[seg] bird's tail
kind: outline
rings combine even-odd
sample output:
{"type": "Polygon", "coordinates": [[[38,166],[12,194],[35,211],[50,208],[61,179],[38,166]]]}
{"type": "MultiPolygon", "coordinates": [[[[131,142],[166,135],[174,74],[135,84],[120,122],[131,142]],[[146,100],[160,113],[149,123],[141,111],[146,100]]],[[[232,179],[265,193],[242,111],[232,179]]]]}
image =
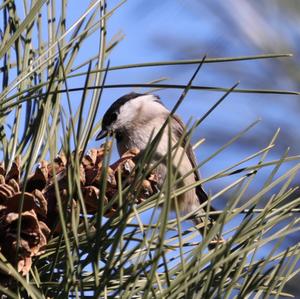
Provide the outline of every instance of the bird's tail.
{"type": "MultiPolygon", "coordinates": [[[[195,225],[202,236],[203,237],[205,237],[210,230],[214,225],[217,217],[211,217],[199,216],[195,215],[192,220],[195,225]]],[[[218,244],[223,244],[225,241],[221,234],[217,233],[210,241],[208,247],[209,250],[211,250],[218,246],[218,244]]]]}

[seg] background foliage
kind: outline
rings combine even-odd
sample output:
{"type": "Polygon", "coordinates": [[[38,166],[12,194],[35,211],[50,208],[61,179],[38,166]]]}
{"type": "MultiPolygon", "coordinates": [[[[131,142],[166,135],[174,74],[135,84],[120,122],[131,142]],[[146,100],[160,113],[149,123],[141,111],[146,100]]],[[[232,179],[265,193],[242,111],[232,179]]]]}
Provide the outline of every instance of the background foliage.
{"type": "MultiPolygon", "coordinates": [[[[188,93],[178,111],[183,115],[191,115],[191,110],[195,111],[196,120],[190,122],[193,143],[200,144],[200,165],[204,173],[203,182],[210,192],[212,203],[223,211],[216,227],[201,240],[198,232],[176,213],[169,219],[169,199],[184,190],[173,191],[174,178],[170,173],[163,191],[139,206],[127,203],[131,190],[120,190],[114,200],[125,206],[113,217],[107,220],[103,215],[105,207],[100,203],[98,214],[93,217],[86,215],[79,189],[79,160],[73,159],[69,169],[70,178],[68,189],[70,200],[76,193],[81,203],[80,213],[67,214],[60,209],[60,219],[63,229],[62,234],[50,240],[46,253],[37,259],[28,277],[23,278],[10,268],[16,280],[20,282],[17,289],[1,290],[12,297],[24,297],[26,293],[33,298],[83,296],[146,298],[213,297],[285,296],[289,290],[283,286],[298,273],[299,246],[296,232],[299,228],[297,182],[299,168],[297,152],[298,141],[293,112],[297,109],[298,93],[284,89],[297,90],[297,74],[294,61],[287,54],[296,50],[282,43],[294,39],[284,32],[279,36],[264,32],[272,29],[266,25],[255,32],[251,22],[267,23],[260,11],[268,11],[268,17],[272,18],[272,11],[284,4],[263,4],[269,9],[261,10],[254,4],[231,1],[230,6],[193,2],[172,4],[167,0],[160,8],[148,1],[134,7],[132,3],[95,1],[79,4],[75,1],[6,1],[0,5],[2,28],[0,52],[2,90],[0,98],[1,150],[6,167],[10,168],[15,157],[21,155],[24,182],[41,159],[53,160],[57,153],[64,152],[69,158],[72,151],[86,150],[94,145],[91,141],[100,126],[100,117],[114,98],[131,89],[149,91],[160,89],[161,96],[174,100],[166,104],[172,108],[180,95],[188,93]],[[222,231],[227,243],[213,251],[206,250],[210,240],[216,231],[222,231]],[[127,19],[130,36],[122,44],[123,34],[114,29],[127,19]],[[228,33],[218,36],[204,33],[212,27],[221,28],[225,23],[228,33]],[[149,31],[154,42],[151,48],[137,54],[138,44],[150,39],[149,31]],[[149,54],[158,48],[165,49],[163,60],[168,62],[154,62],[158,56],[149,54]],[[188,85],[191,76],[203,59],[204,53],[208,54],[196,79],[188,85]],[[215,24],[205,21],[203,13],[215,16],[215,24]],[[257,116],[265,116],[269,116],[258,126],[254,122],[257,116]],[[199,141],[199,124],[208,142],[199,141]],[[283,135],[278,135],[277,126],[283,126],[283,135]],[[192,19],[184,19],[181,11],[188,16],[192,15],[192,19]],[[230,13],[238,10],[243,16],[230,13]],[[236,80],[241,80],[241,85],[235,86],[236,80]],[[177,10],[176,19],[172,13],[173,9],[177,10]],[[293,145],[290,153],[286,145],[293,145]],[[195,25],[186,29],[186,23],[195,25]],[[213,58],[227,55],[231,58],[213,58]],[[159,203],[164,203],[159,213],[159,203]],[[249,22],[245,27],[242,19],[249,22]],[[200,29],[200,35],[193,34],[200,29]]],[[[291,27],[297,4],[291,9],[284,5],[291,27]]],[[[9,268],[1,256],[1,269],[9,268]]],[[[140,182],[142,174],[138,174],[134,185],[140,182]]],[[[143,168],[147,161],[142,161],[139,167],[143,168]]]]}

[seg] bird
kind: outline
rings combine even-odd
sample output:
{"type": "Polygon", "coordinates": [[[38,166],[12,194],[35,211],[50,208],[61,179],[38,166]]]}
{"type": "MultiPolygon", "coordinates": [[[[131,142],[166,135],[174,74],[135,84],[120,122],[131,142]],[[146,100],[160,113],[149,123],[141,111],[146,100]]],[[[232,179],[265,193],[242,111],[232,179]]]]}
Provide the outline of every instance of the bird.
{"type": "MultiPolygon", "coordinates": [[[[183,138],[181,145],[177,143],[186,131],[185,125],[179,116],[170,113],[161,100],[159,96],[152,94],[147,94],[132,92],[124,95],[111,104],[102,119],[102,130],[96,135],[96,140],[102,139],[109,135],[115,135],[118,151],[121,157],[127,151],[135,147],[143,153],[150,141],[153,140],[168,118],[170,119],[172,146],[178,145],[174,151],[176,152],[173,156],[172,165],[182,179],[177,187],[183,187],[190,186],[201,180],[194,152],[190,143],[187,138],[183,138]]],[[[208,201],[208,196],[200,183],[196,187],[191,188],[178,196],[177,201],[181,215],[185,215],[199,210],[199,206],[208,201]]],[[[169,134],[168,126],[166,126],[159,141],[153,157],[154,162],[159,160],[168,153],[169,141],[169,134]]],[[[167,175],[167,163],[165,158],[155,169],[158,174],[159,180],[158,184],[161,188],[167,175]]],[[[199,217],[196,212],[191,218],[203,236],[204,230],[203,224],[205,217],[199,217]]],[[[216,219],[212,214],[209,218],[209,226],[211,227],[216,219]]],[[[174,202],[170,208],[175,209],[174,202]]],[[[210,205],[210,211],[214,209],[210,205]]],[[[218,236],[217,240],[222,240],[218,236]]],[[[216,241],[214,237],[212,242],[216,241]]]]}

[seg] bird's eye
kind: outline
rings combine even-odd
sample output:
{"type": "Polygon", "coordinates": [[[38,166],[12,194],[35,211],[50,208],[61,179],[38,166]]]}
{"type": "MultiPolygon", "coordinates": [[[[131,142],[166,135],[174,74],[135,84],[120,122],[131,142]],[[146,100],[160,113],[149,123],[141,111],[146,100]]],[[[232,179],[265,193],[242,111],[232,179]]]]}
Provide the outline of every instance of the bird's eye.
{"type": "Polygon", "coordinates": [[[117,116],[118,116],[116,112],[114,112],[113,114],[112,112],[110,119],[110,123],[114,122],[117,118],[117,116]]]}

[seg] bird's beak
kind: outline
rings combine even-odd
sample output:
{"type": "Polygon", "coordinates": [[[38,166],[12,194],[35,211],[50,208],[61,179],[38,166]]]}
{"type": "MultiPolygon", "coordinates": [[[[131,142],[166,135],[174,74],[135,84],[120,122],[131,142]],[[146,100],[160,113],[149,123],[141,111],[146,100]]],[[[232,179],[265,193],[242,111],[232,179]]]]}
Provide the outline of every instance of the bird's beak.
{"type": "Polygon", "coordinates": [[[107,129],[102,129],[98,134],[96,137],[96,140],[100,140],[106,137],[108,134],[109,133],[107,129]]]}

